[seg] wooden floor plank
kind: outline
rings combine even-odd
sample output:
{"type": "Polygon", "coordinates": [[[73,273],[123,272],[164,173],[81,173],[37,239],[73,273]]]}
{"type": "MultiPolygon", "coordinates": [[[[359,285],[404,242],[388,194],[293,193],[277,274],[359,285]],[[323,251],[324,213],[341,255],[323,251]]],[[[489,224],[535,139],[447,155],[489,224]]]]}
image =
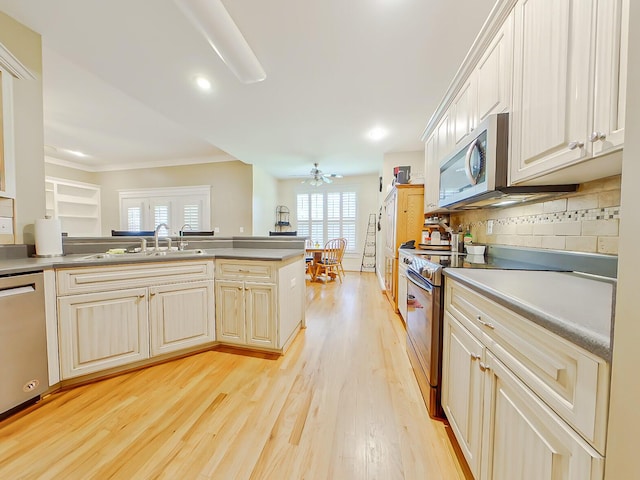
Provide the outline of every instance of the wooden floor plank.
{"type": "Polygon", "coordinates": [[[406,333],[399,317],[393,313],[373,274],[348,272],[343,282],[307,282],[307,329],[299,334],[284,357],[236,354],[238,350],[210,351],[57,393],[28,413],[0,422],[0,478],[17,479],[209,479],[354,479],[465,479],[446,432],[444,422],[429,419],[404,348],[406,333]]]}

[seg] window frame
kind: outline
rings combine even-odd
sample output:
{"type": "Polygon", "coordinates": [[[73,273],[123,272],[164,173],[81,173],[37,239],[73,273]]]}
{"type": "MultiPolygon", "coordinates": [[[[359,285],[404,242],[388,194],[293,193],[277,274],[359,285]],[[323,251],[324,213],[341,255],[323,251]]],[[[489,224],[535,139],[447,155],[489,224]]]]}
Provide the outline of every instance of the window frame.
{"type": "Polygon", "coordinates": [[[127,209],[137,202],[141,208],[141,230],[155,230],[156,224],[154,206],[168,205],[169,232],[164,232],[176,236],[184,223],[184,208],[195,203],[200,205],[201,212],[200,216],[201,224],[193,230],[210,230],[211,220],[211,186],[185,186],[181,187],[151,188],[130,190],[119,190],[119,221],[121,230],[128,230],[128,220],[127,209]],[[174,218],[182,219],[174,222],[174,218]]]}
{"type": "Polygon", "coordinates": [[[307,223],[309,227],[309,238],[314,242],[314,237],[312,228],[314,224],[322,224],[322,232],[323,244],[318,246],[322,247],[330,239],[328,235],[328,228],[331,223],[335,224],[335,220],[328,219],[328,198],[330,193],[337,193],[341,194],[341,203],[343,198],[342,194],[347,193],[353,193],[355,196],[355,213],[353,220],[349,219],[345,221],[342,216],[343,210],[341,205],[340,212],[341,217],[338,223],[341,232],[344,233],[344,224],[353,225],[353,241],[348,241],[345,253],[349,254],[353,254],[357,253],[357,246],[359,243],[359,235],[358,222],[361,200],[362,196],[360,187],[355,185],[348,185],[341,184],[337,185],[325,185],[318,187],[300,187],[294,190],[295,198],[295,213],[296,229],[301,236],[301,223],[307,223]],[[323,217],[321,221],[318,220],[314,221],[311,217],[311,207],[312,201],[310,196],[314,194],[322,195],[323,205],[323,217]],[[309,203],[309,220],[300,221],[298,208],[299,202],[298,197],[301,195],[308,195],[309,203]]]}

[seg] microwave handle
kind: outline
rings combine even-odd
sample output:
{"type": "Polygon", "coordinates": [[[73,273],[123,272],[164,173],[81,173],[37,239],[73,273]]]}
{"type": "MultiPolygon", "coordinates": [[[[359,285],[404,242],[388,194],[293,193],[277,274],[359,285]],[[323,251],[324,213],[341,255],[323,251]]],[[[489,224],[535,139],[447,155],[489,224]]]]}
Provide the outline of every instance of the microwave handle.
{"type": "Polygon", "coordinates": [[[475,148],[477,148],[477,142],[475,139],[471,144],[467,150],[465,157],[465,172],[468,179],[471,185],[477,185],[477,178],[474,177],[471,172],[471,157],[475,148]]]}

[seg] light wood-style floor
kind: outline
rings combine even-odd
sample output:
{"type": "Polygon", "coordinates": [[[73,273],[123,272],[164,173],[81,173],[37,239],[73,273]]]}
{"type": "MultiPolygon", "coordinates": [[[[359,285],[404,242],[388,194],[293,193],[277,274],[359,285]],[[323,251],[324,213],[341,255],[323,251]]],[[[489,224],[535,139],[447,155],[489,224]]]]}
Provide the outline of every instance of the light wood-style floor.
{"type": "Polygon", "coordinates": [[[448,479],[465,478],[442,423],[429,419],[405,352],[405,330],[382,294],[374,274],[347,272],[344,282],[307,283],[307,329],[301,332],[285,356],[274,359],[217,351],[211,351],[51,395],[39,407],[25,415],[13,417],[0,423],[0,479],[201,479],[333,479],[340,480],[381,479],[448,479]]]}

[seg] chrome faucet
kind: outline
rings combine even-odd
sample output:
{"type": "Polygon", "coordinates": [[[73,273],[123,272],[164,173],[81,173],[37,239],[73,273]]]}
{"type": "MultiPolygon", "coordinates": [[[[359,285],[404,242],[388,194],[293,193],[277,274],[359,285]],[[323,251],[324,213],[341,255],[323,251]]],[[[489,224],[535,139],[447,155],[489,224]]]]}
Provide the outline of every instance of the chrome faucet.
{"type": "Polygon", "coordinates": [[[157,251],[159,250],[158,239],[159,241],[159,230],[163,227],[164,227],[168,230],[169,230],[169,226],[165,223],[160,223],[156,228],[154,232],[154,250],[157,251]]]}
{"type": "Polygon", "coordinates": [[[179,251],[183,251],[184,249],[188,244],[187,242],[184,242],[183,238],[183,232],[187,227],[189,230],[193,230],[189,224],[184,224],[180,229],[179,234],[180,238],[178,246],[179,251]]]}

